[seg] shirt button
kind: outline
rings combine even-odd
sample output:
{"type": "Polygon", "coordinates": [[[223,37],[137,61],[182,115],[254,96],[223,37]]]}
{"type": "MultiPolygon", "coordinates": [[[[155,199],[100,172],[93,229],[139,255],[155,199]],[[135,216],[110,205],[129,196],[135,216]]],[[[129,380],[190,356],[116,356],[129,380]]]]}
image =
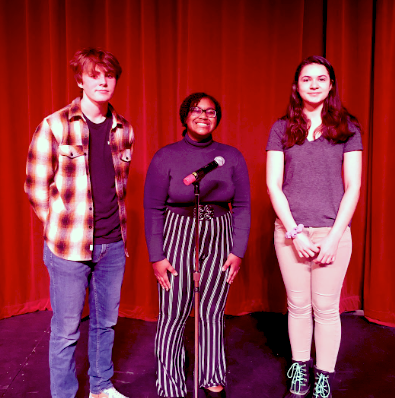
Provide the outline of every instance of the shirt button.
{"type": "Polygon", "coordinates": [[[92,226],[89,226],[89,229],[92,229],[92,226]]]}
{"type": "Polygon", "coordinates": [[[89,210],[92,210],[92,207],[90,207],[89,210]]]}

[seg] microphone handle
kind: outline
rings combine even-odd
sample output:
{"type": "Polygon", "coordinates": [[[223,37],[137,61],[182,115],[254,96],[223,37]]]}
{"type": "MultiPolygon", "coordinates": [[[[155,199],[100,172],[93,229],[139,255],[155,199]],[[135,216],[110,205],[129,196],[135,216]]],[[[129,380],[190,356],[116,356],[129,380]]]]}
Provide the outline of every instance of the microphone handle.
{"type": "Polygon", "coordinates": [[[219,164],[214,160],[205,166],[196,171],[192,173],[196,179],[196,181],[200,181],[204,176],[219,166],[219,164]]]}

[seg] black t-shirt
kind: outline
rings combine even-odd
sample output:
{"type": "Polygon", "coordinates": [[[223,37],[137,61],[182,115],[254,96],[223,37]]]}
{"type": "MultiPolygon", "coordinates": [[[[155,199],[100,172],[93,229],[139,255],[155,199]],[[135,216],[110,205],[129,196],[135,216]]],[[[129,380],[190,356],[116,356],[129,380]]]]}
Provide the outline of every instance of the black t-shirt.
{"type": "Polygon", "coordinates": [[[104,122],[97,124],[92,122],[84,115],[89,128],[89,166],[94,208],[94,244],[102,244],[116,242],[122,239],[121,233],[118,201],[115,186],[115,174],[111,151],[109,138],[112,121],[112,115],[109,111],[104,122]]]}

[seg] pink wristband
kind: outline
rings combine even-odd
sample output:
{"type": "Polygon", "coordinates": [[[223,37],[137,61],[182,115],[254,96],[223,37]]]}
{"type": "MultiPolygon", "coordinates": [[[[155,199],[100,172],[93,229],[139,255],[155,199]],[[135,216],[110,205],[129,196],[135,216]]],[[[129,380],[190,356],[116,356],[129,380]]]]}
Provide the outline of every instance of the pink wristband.
{"type": "Polygon", "coordinates": [[[303,224],[299,224],[298,226],[287,232],[286,231],[285,237],[289,239],[291,238],[294,239],[299,232],[300,234],[303,230],[304,226],[303,224]]]}

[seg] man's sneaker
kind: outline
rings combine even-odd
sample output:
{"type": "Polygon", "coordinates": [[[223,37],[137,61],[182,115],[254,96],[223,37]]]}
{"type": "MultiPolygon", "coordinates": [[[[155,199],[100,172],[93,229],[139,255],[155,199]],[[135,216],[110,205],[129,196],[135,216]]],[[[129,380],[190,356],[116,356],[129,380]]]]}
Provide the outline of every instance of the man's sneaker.
{"type": "Polygon", "coordinates": [[[119,392],[113,387],[112,387],[102,391],[100,394],[94,396],[91,392],[89,395],[89,398],[96,398],[94,397],[103,398],[128,398],[119,392]]]}

